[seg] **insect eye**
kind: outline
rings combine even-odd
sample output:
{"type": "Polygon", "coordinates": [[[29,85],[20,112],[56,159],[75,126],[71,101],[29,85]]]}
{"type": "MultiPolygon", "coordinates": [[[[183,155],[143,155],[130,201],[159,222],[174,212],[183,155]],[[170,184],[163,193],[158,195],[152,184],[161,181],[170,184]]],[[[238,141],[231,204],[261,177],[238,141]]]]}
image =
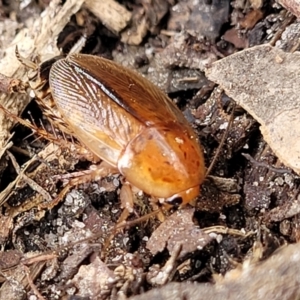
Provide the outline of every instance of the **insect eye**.
{"type": "Polygon", "coordinates": [[[176,195],[176,196],[171,197],[167,199],[166,198],[166,203],[167,203],[175,207],[179,207],[183,202],[183,201],[182,197],[176,195]]]}

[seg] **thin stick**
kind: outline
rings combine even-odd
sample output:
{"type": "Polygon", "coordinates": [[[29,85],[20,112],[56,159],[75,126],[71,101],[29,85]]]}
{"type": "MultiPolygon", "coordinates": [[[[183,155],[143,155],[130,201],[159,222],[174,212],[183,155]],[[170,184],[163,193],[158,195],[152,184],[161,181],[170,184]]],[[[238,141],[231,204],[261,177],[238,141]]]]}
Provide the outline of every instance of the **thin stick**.
{"type": "Polygon", "coordinates": [[[228,125],[223,135],[220,143],[217,149],[213,159],[211,163],[210,164],[209,168],[207,170],[205,177],[207,177],[211,172],[214,167],[216,162],[218,158],[222,148],[228,135],[228,133],[232,125],[234,118],[235,104],[234,102],[232,110],[228,124],[228,125]]]}
{"type": "Polygon", "coordinates": [[[48,201],[52,201],[52,198],[48,192],[39,185],[33,180],[26,175],[25,175],[24,171],[26,170],[22,170],[18,164],[14,156],[8,151],[7,152],[8,156],[9,156],[14,167],[18,175],[22,177],[22,178],[33,190],[38,192],[41,195],[48,201]]]}
{"type": "Polygon", "coordinates": [[[285,168],[279,168],[273,167],[268,164],[264,162],[260,162],[251,157],[249,154],[243,153],[241,154],[253,164],[258,167],[263,167],[268,169],[273,172],[278,173],[284,174],[285,173],[293,174],[294,173],[290,170],[285,168]]]}
{"type": "Polygon", "coordinates": [[[34,293],[39,300],[46,300],[41,294],[38,290],[30,276],[30,271],[28,267],[24,265],[23,267],[25,272],[28,283],[34,293]]]}

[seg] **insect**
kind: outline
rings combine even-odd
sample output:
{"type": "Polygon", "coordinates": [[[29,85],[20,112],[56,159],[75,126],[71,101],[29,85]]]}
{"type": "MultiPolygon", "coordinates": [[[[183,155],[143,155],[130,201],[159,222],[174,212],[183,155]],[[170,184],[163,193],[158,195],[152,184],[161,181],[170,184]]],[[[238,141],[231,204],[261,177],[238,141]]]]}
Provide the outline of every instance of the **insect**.
{"type": "Polygon", "coordinates": [[[19,57],[20,61],[36,71],[29,75],[29,83],[45,112],[51,115],[50,121],[57,125],[64,131],[71,134],[95,155],[117,169],[131,185],[156,198],[162,198],[165,202],[185,204],[191,202],[199,193],[199,187],[204,179],[205,173],[203,154],[196,135],[179,109],[162,91],[153,84],[134,71],[121,66],[112,61],[91,55],[77,54],[71,54],[66,57],[57,57],[43,63],[37,67],[19,57]]]}

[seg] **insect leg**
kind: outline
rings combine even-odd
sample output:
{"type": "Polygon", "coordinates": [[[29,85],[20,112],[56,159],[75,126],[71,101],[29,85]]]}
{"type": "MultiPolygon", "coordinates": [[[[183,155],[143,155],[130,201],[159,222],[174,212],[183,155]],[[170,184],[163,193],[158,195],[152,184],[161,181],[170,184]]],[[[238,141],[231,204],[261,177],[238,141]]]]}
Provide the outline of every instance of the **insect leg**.
{"type": "Polygon", "coordinates": [[[55,179],[61,179],[63,180],[70,179],[69,181],[63,189],[55,199],[49,202],[40,205],[41,208],[51,209],[59,203],[70,190],[72,187],[89,182],[99,180],[102,178],[115,174],[118,174],[119,172],[117,169],[111,166],[104,162],[102,162],[98,165],[93,165],[91,169],[79,172],[72,173],[67,175],[55,176],[55,179]]]}

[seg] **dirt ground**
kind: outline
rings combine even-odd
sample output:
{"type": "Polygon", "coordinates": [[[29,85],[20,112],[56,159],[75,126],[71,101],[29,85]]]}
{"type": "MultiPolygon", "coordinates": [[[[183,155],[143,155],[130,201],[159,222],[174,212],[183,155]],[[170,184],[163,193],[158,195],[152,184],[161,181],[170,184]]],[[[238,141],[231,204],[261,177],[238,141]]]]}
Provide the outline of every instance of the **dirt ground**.
{"type": "MultiPolygon", "coordinates": [[[[300,299],[300,233],[299,160],[297,132],[298,117],[287,116],[282,127],[276,123],[277,115],[300,107],[297,90],[300,74],[284,64],[291,58],[292,66],[297,66],[299,45],[299,1],[233,0],[153,0],[9,1],[1,0],[0,5],[0,73],[5,75],[1,80],[0,145],[0,244],[0,299],[207,299],[300,299]],[[107,176],[77,183],[69,189],[63,189],[93,167],[99,158],[84,156],[87,145],[82,145],[71,134],[61,132],[64,121],[49,118],[29,88],[12,79],[28,82],[27,70],[16,58],[16,45],[21,56],[39,64],[59,55],[65,56],[72,51],[104,57],[137,71],[165,92],[180,109],[197,135],[202,146],[207,174],[196,201],[183,207],[175,205],[168,209],[153,197],[133,188],[133,203],[125,215],[124,193],[132,193],[124,177],[105,168],[107,176]],[[261,58],[273,54],[278,65],[267,63],[261,58]],[[248,100],[247,94],[255,95],[255,99],[266,97],[272,102],[248,100]],[[292,105],[285,109],[285,98],[289,98],[292,105]],[[278,81],[266,72],[269,68],[278,81]],[[20,92],[10,94],[12,87],[20,92]],[[273,139],[279,131],[282,138],[273,139]],[[285,97],[287,90],[294,95],[285,97]],[[54,203],[64,190],[64,195],[54,203]]],[[[48,75],[40,72],[42,79],[48,75]]]]}

